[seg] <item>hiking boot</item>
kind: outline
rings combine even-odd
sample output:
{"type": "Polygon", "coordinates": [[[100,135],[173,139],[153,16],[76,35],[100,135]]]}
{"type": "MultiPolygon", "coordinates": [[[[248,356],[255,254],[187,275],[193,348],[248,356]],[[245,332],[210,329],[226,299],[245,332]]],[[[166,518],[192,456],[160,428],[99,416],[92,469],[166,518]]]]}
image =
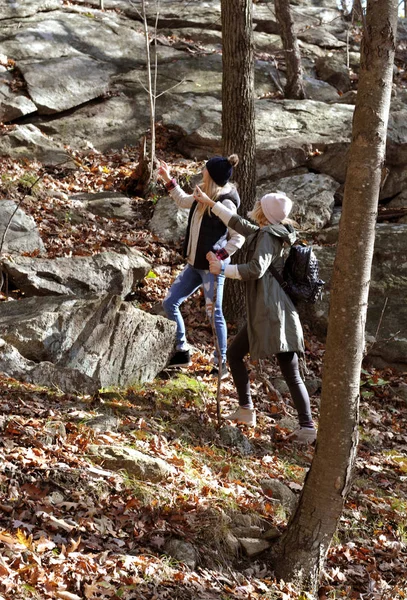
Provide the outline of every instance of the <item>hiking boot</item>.
{"type": "MultiPolygon", "coordinates": [[[[222,361],[221,372],[221,380],[223,380],[227,378],[229,374],[227,367],[226,361],[224,361],[223,363],[222,361]]],[[[211,371],[210,372],[211,375],[214,375],[218,376],[219,372],[219,368],[218,365],[214,365],[211,371]]]]}
{"type": "Polygon", "coordinates": [[[168,361],[167,367],[185,367],[191,364],[191,361],[189,349],[184,351],[176,351],[176,352],[172,357],[169,362],[168,361]]]}
{"type": "Polygon", "coordinates": [[[313,444],[315,441],[317,436],[317,432],[315,428],[301,427],[285,438],[291,440],[295,443],[304,444],[313,444]]]}
{"type": "Polygon", "coordinates": [[[256,426],[256,414],[255,409],[248,408],[244,408],[239,406],[236,411],[224,417],[226,420],[235,421],[239,423],[245,424],[249,426],[256,426]]]}

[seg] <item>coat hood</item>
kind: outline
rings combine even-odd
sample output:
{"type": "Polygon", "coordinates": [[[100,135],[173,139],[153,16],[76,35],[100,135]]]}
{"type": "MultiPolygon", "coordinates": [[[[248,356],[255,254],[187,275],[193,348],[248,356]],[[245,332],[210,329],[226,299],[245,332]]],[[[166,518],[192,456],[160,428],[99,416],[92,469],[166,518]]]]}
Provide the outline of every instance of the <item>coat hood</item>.
{"type": "Polygon", "coordinates": [[[280,238],[285,242],[291,245],[294,243],[297,238],[297,234],[292,225],[288,225],[280,224],[274,225],[270,224],[262,228],[262,229],[267,231],[273,235],[280,238]]]}

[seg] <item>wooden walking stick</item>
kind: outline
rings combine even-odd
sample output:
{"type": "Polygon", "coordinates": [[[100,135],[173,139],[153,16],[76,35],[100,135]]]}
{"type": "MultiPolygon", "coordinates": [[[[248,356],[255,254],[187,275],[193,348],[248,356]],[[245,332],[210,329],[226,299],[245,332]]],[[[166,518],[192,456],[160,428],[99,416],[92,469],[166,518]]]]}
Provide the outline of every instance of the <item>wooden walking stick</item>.
{"type": "Polygon", "coordinates": [[[220,427],[221,421],[220,396],[221,383],[222,373],[222,357],[221,355],[218,337],[216,332],[215,321],[215,306],[217,298],[218,284],[218,276],[214,275],[214,288],[212,306],[211,323],[213,336],[218,358],[218,367],[217,390],[216,394],[217,412],[217,417],[218,427],[220,427]]]}

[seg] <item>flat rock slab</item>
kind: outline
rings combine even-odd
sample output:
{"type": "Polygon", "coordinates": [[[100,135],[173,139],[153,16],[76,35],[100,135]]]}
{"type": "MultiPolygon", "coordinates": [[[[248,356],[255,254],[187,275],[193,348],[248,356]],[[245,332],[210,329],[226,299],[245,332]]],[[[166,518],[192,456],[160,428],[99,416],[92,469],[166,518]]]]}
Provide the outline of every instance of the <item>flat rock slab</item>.
{"type": "Polygon", "coordinates": [[[37,13],[37,12],[44,11],[54,10],[61,7],[64,2],[61,0],[0,0],[0,21],[8,19],[27,17],[37,13]]]}
{"type": "Polygon", "coordinates": [[[120,219],[128,221],[132,221],[135,217],[132,200],[128,197],[118,192],[98,192],[96,193],[83,193],[73,195],[69,197],[75,202],[76,206],[78,202],[82,204],[85,209],[92,213],[101,217],[112,219],[120,219]]]}
{"type": "Polygon", "coordinates": [[[46,122],[39,123],[40,129],[59,143],[68,143],[74,147],[83,150],[88,150],[94,148],[103,152],[108,150],[119,149],[126,145],[138,145],[141,137],[149,126],[148,107],[148,99],[147,94],[143,93],[134,98],[129,98],[123,95],[93,102],[80,107],[70,114],[56,115],[54,119],[48,117],[46,122]]]}
{"type": "Polygon", "coordinates": [[[19,62],[26,60],[35,61],[50,60],[58,58],[78,56],[88,56],[97,60],[110,63],[117,68],[128,69],[137,65],[145,64],[145,40],[141,24],[125,19],[116,13],[90,12],[89,9],[72,6],[61,10],[50,12],[41,12],[23,21],[19,21],[17,26],[13,20],[2,25],[4,40],[0,34],[0,44],[1,52],[19,62]]]}
{"type": "Polygon", "coordinates": [[[110,469],[117,472],[123,470],[127,471],[128,474],[133,475],[139,480],[144,481],[159,482],[167,478],[170,474],[174,472],[174,468],[162,459],[145,454],[131,447],[119,446],[100,446],[92,445],[89,450],[92,459],[96,462],[102,464],[104,468],[110,469]]]}
{"type": "Polygon", "coordinates": [[[48,114],[65,111],[102,95],[108,90],[110,77],[117,71],[114,66],[98,61],[86,56],[71,57],[33,62],[20,61],[19,66],[27,83],[30,95],[40,114],[48,114]]]}
{"type": "Polygon", "coordinates": [[[0,156],[6,156],[15,159],[27,158],[31,160],[35,159],[41,161],[45,166],[54,165],[62,165],[68,168],[74,167],[74,163],[69,155],[64,149],[62,144],[52,139],[45,135],[36,127],[32,124],[11,126],[13,127],[0,133],[0,156]]]}
{"type": "Polygon", "coordinates": [[[106,252],[88,257],[63,257],[53,259],[22,257],[5,258],[1,263],[8,275],[10,281],[27,296],[60,295],[71,295],[81,297],[100,294],[112,294],[125,296],[132,291],[137,282],[143,279],[151,269],[151,265],[139,251],[129,249],[125,254],[106,252]]]}

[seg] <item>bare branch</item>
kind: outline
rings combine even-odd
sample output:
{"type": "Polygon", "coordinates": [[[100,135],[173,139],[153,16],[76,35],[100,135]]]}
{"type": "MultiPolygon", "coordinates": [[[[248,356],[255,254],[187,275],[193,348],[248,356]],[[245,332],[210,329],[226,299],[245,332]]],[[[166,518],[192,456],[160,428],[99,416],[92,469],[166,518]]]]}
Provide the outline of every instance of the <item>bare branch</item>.
{"type": "Polygon", "coordinates": [[[143,20],[143,17],[141,13],[135,4],[132,0],[129,0],[130,4],[134,9],[139,16],[141,20],[142,18],[143,20]]]}
{"type": "Polygon", "coordinates": [[[169,92],[173,89],[184,83],[186,80],[186,78],[183,79],[172,86],[166,89],[159,94],[155,96],[156,99],[169,92]]]}
{"type": "Polygon", "coordinates": [[[148,94],[149,92],[148,88],[144,85],[139,76],[137,76],[137,79],[141,86],[144,90],[144,92],[145,90],[148,94]]]}
{"type": "MultiPolygon", "coordinates": [[[[369,354],[378,341],[378,336],[386,308],[388,300],[388,298],[386,297],[381,313],[379,321],[377,326],[375,335],[373,341],[370,346],[365,348],[364,357],[365,357],[369,354]]],[[[380,345],[384,345],[396,338],[396,337],[400,332],[400,330],[393,334],[393,335],[386,339],[380,340],[380,345]]]]}
{"type": "MultiPolygon", "coordinates": [[[[283,94],[284,94],[284,90],[279,80],[278,71],[277,67],[276,65],[277,76],[276,78],[272,72],[273,71],[269,71],[270,78],[271,78],[273,82],[276,86],[279,91],[283,94]]],[[[275,63],[275,59],[273,59],[274,61],[275,63]]]]}

